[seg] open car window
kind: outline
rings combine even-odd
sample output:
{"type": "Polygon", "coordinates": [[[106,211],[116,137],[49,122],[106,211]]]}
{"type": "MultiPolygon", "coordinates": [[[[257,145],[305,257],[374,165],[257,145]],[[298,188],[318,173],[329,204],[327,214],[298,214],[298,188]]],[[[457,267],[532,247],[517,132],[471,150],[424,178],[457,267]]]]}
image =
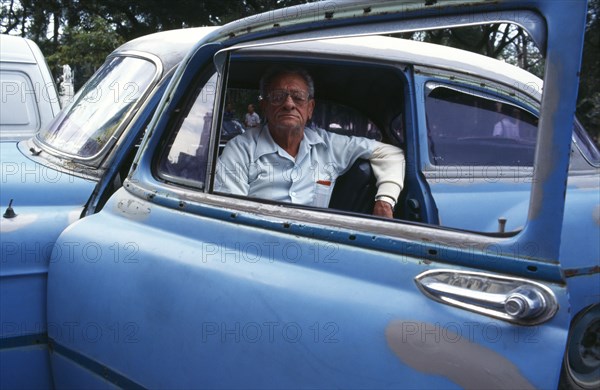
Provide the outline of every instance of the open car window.
{"type": "MultiPolygon", "coordinates": [[[[207,180],[207,167],[209,163],[211,128],[214,114],[220,115],[220,130],[212,132],[216,145],[218,140],[217,156],[221,154],[227,143],[246,132],[248,128],[245,117],[248,104],[256,105],[257,113],[261,119],[260,126],[265,126],[264,114],[260,109],[258,98],[259,90],[255,88],[246,88],[247,84],[254,84],[258,87],[259,74],[255,75],[256,79],[250,77],[242,81],[230,82],[225,92],[224,107],[219,112],[215,107],[215,93],[217,86],[217,74],[215,73],[203,84],[201,83],[176,122],[177,129],[169,140],[158,165],[158,176],[169,182],[206,190],[207,180]]],[[[376,124],[360,111],[341,102],[330,100],[318,101],[311,120],[307,123],[307,127],[338,134],[378,140],[382,140],[382,133],[376,124]]],[[[265,69],[269,66],[270,62],[262,62],[261,66],[265,69]]]]}

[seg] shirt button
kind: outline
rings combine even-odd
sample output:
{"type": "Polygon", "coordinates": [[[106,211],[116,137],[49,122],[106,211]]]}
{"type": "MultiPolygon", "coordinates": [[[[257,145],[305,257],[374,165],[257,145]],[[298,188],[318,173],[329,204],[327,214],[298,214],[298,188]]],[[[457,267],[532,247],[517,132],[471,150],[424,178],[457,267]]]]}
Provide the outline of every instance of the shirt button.
{"type": "Polygon", "coordinates": [[[296,192],[292,192],[291,195],[295,197],[296,196],[296,192]]]}

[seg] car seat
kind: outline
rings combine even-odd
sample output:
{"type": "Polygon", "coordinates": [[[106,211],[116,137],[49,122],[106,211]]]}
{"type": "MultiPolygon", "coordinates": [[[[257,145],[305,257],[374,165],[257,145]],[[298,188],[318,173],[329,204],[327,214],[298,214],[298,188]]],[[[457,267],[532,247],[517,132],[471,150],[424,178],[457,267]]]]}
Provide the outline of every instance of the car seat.
{"type": "Polygon", "coordinates": [[[358,159],[347,172],[340,176],[336,181],[329,204],[329,208],[346,211],[371,214],[374,206],[374,199],[377,191],[376,180],[371,166],[368,160],[362,159],[358,159]]]}

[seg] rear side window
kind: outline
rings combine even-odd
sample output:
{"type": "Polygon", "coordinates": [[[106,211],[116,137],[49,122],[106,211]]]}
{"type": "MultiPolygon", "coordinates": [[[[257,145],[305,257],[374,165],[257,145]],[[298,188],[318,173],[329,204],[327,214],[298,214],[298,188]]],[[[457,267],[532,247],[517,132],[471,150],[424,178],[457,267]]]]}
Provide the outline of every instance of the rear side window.
{"type": "Polygon", "coordinates": [[[446,87],[436,87],[426,97],[426,112],[428,135],[429,158],[432,165],[445,166],[449,165],[490,166],[533,166],[537,128],[537,117],[515,105],[508,103],[446,87]]]}
{"type": "Polygon", "coordinates": [[[0,131],[13,133],[37,131],[39,129],[40,121],[34,86],[30,78],[24,73],[16,71],[1,70],[0,73],[0,131]]]}
{"type": "Polygon", "coordinates": [[[209,153],[211,128],[213,117],[213,110],[217,87],[217,74],[213,73],[208,79],[196,92],[187,107],[182,113],[177,130],[169,141],[167,147],[160,160],[158,175],[164,180],[203,189],[205,187],[206,171],[209,153]]]}

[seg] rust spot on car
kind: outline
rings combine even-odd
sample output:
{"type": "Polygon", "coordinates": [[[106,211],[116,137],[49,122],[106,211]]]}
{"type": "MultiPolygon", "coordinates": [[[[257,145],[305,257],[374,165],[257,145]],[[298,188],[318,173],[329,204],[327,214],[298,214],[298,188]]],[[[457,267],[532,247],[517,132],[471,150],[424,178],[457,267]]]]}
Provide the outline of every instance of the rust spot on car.
{"type": "Polygon", "coordinates": [[[569,269],[564,271],[565,277],[567,278],[575,276],[579,274],[579,270],[577,269],[569,269]]]}
{"type": "Polygon", "coordinates": [[[577,269],[568,269],[564,270],[564,274],[566,278],[575,277],[573,276],[588,275],[593,274],[600,273],[600,266],[594,266],[594,267],[582,269],[581,268],[577,269]]]}
{"type": "Polygon", "coordinates": [[[395,320],[389,323],[385,330],[387,344],[401,362],[416,370],[429,375],[437,375],[445,377],[459,386],[465,389],[534,389],[533,385],[523,376],[516,365],[511,362],[505,357],[492,350],[471,341],[459,334],[431,323],[412,321],[395,320]]]}
{"type": "Polygon", "coordinates": [[[150,207],[143,203],[136,200],[128,199],[123,199],[118,202],[117,206],[117,210],[128,217],[137,220],[142,220],[148,217],[151,212],[150,207]]]}

